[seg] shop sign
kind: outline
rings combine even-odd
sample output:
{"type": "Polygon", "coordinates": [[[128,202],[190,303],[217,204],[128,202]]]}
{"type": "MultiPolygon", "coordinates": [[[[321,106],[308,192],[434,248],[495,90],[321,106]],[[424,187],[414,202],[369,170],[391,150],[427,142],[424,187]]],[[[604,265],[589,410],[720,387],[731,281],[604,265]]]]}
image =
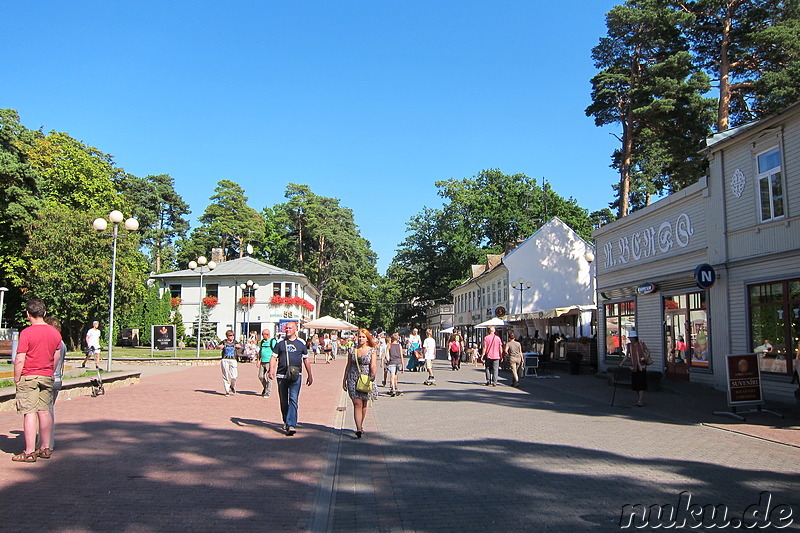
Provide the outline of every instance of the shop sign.
{"type": "Polygon", "coordinates": [[[756,354],[727,354],[726,359],[728,390],[728,403],[730,407],[763,404],[761,387],[759,363],[756,354]]]}
{"type": "Polygon", "coordinates": [[[657,226],[653,226],[619,238],[616,244],[611,240],[603,245],[603,252],[605,256],[604,268],[608,269],[619,265],[667,254],[675,247],[682,248],[689,246],[694,231],[688,214],[682,212],[675,222],[666,221],[657,226]]]}
{"type": "Polygon", "coordinates": [[[696,267],[694,274],[695,281],[699,288],[704,289],[710,289],[714,285],[716,278],[716,274],[714,269],[711,265],[705,264],[701,264],[696,267]]]}
{"type": "Polygon", "coordinates": [[[656,289],[657,288],[655,284],[651,283],[647,283],[641,285],[637,287],[637,293],[640,295],[648,294],[653,293],[656,289]]]}
{"type": "Polygon", "coordinates": [[[495,310],[495,316],[500,317],[507,315],[505,307],[501,306],[498,306],[495,310]]]}

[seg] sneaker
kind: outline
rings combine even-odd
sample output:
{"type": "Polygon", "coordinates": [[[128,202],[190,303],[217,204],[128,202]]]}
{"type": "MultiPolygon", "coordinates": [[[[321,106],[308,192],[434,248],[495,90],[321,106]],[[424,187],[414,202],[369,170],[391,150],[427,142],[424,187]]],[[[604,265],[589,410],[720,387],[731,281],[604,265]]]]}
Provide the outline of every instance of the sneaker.
{"type": "Polygon", "coordinates": [[[227,397],[231,395],[230,394],[229,392],[225,392],[225,396],[227,397]]]}
{"type": "Polygon", "coordinates": [[[236,393],[236,391],[234,387],[231,387],[230,392],[235,395],[236,393]]]}
{"type": "Polygon", "coordinates": [[[292,436],[296,433],[296,429],[293,427],[289,427],[288,429],[287,427],[286,434],[288,436],[292,436]]]}

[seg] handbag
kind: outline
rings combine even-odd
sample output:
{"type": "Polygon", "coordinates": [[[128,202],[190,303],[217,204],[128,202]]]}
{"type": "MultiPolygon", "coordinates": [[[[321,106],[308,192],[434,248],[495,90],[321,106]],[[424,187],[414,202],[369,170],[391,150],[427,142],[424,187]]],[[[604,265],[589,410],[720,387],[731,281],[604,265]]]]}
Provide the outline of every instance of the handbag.
{"type": "MultiPolygon", "coordinates": [[[[368,374],[359,373],[358,378],[356,382],[355,388],[357,392],[363,393],[367,393],[371,392],[373,384],[368,374]]],[[[358,356],[354,351],[353,358],[353,363],[358,371],[360,372],[360,367],[358,363],[358,356]]]]}
{"type": "MultiPolygon", "coordinates": [[[[290,361],[288,351],[284,347],[285,351],[287,360],[287,369],[285,373],[284,378],[287,382],[292,383],[296,382],[299,378],[301,373],[301,369],[299,366],[289,365],[290,361]]],[[[284,346],[286,346],[286,341],[284,341],[284,346]]]]}
{"type": "Polygon", "coordinates": [[[649,366],[654,364],[654,361],[652,357],[649,349],[643,341],[642,344],[643,353],[645,358],[645,363],[648,367],[649,366]]]}

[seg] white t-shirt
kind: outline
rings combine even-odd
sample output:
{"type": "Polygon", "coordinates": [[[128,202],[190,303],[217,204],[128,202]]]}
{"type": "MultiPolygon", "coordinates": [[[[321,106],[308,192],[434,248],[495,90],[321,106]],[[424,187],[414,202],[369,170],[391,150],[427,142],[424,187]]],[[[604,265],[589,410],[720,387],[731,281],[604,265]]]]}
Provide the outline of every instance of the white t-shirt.
{"type": "Polygon", "coordinates": [[[436,345],[435,340],[431,337],[427,337],[423,343],[423,346],[426,360],[436,360],[436,345]]]}
{"type": "Polygon", "coordinates": [[[100,348],[100,339],[101,333],[99,329],[95,328],[92,328],[87,331],[86,337],[87,335],[87,343],[89,347],[96,348],[100,348]]]}

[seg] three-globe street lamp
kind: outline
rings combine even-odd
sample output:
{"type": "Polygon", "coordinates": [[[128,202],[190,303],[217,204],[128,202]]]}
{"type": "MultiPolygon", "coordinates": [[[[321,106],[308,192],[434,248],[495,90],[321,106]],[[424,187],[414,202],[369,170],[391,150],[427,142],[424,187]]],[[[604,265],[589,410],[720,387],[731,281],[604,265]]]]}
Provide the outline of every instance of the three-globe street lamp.
{"type": "MultiPolygon", "coordinates": [[[[108,332],[108,343],[107,372],[111,371],[112,358],[113,338],[114,305],[115,301],[115,273],[116,267],[117,245],[118,228],[120,223],[122,223],[124,218],[123,214],[117,210],[112,210],[108,216],[108,221],[104,218],[96,218],[92,224],[95,230],[102,232],[107,229],[109,220],[113,225],[113,243],[112,262],[109,317],[108,332]]],[[[129,218],[124,223],[125,230],[134,231],[138,230],[139,226],[139,222],[134,218],[129,218]]]]}
{"type": "MultiPolygon", "coordinates": [[[[247,280],[246,283],[241,283],[238,287],[242,290],[243,298],[254,298],[256,289],[257,291],[260,286],[251,280],[247,280]]],[[[249,313],[252,303],[248,303],[245,307],[245,342],[249,340],[249,313]]],[[[255,300],[245,300],[248,302],[252,302],[255,300]]]]}
{"type": "Polygon", "coordinates": [[[524,278],[519,278],[519,280],[511,283],[512,287],[513,288],[520,291],[520,297],[519,295],[520,305],[519,303],[520,311],[520,316],[522,313],[523,307],[522,294],[524,290],[530,289],[533,285],[529,282],[525,282],[524,278]]]}
{"type": "Polygon", "coordinates": [[[201,333],[203,305],[203,294],[204,290],[203,279],[204,272],[210,272],[216,268],[216,263],[213,261],[208,261],[205,256],[199,256],[196,261],[190,261],[187,267],[193,271],[199,268],[200,279],[199,284],[200,289],[199,294],[198,316],[197,345],[196,356],[200,358],[201,333]]]}
{"type": "Polygon", "coordinates": [[[339,307],[343,310],[344,320],[348,322],[352,322],[353,315],[354,313],[353,308],[354,310],[354,304],[353,304],[347,300],[343,302],[339,303],[339,307]]]}

